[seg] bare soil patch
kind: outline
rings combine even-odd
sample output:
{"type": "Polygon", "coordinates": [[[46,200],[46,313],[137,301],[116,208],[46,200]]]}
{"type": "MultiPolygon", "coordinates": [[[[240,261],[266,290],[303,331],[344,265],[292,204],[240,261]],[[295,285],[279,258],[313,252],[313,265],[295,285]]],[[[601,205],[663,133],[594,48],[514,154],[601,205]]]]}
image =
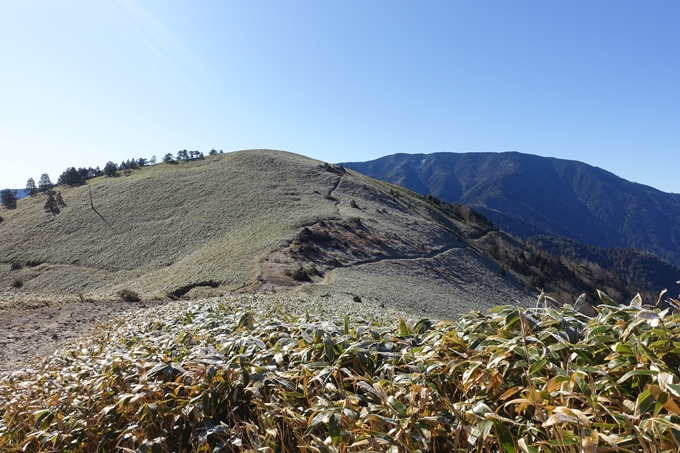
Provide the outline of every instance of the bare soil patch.
{"type": "Polygon", "coordinates": [[[166,302],[76,302],[42,307],[7,309],[0,310],[0,374],[29,366],[39,358],[47,357],[61,347],[75,342],[88,335],[101,323],[120,316],[127,311],[161,305],[166,302]]]}

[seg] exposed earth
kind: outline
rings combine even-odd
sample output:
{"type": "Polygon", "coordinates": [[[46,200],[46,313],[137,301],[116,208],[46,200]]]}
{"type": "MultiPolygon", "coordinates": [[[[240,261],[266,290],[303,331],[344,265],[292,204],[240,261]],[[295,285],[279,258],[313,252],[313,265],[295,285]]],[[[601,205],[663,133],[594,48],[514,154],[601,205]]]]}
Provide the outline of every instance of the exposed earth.
{"type": "Polygon", "coordinates": [[[161,305],[165,302],[114,302],[77,302],[30,308],[8,309],[0,309],[0,374],[29,366],[38,358],[45,358],[61,347],[75,342],[91,333],[99,323],[115,318],[127,311],[161,305]]]}

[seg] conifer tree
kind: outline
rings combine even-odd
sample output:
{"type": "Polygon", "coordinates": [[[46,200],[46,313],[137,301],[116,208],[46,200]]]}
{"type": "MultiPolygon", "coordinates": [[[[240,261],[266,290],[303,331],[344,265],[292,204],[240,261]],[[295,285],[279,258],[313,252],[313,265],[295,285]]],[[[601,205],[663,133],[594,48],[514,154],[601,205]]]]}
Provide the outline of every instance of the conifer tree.
{"type": "Polygon", "coordinates": [[[81,172],[74,167],[70,167],[62,173],[63,174],[59,177],[58,184],[61,184],[71,186],[78,186],[84,184],[85,180],[81,174],[81,172]]]}
{"type": "Polygon", "coordinates": [[[28,195],[33,196],[37,193],[38,193],[38,189],[33,178],[29,178],[26,185],[26,191],[28,195]]]}
{"type": "Polygon", "coordinates": [[[41,176],[38,183],[38,188],[40,192],[44,192],[49,190],[52,189],[53,185],[48,174],[44,172],[41,176]]]}
{"type": "Polygon", "coordinates": [[[104,173],[106,176],[113,177],[117,176],[117,172],[118,168],[116,164],[110,161],[105,165],[104,169],[104,173]]]}

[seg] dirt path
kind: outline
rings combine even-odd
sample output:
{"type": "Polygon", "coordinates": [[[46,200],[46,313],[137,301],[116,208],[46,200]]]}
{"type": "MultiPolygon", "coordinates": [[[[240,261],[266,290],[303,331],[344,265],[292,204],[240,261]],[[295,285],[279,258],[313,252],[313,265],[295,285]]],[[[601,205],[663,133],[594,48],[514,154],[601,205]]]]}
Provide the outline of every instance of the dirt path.
{"type": "Polygon", "coordinates": [[[34,363],[37,357],[47,357],[59,348],[74,342],[90,333],[98,323],[115,318],[125,312],[133,309],[146,308],[161,304],[163,302],[141,302],[137,303],[119,302],[87,302],[83,303],[69,303],[46,307],[22,309],[8,309],[0,310],[0,374],[29,366],[34,363]]]}

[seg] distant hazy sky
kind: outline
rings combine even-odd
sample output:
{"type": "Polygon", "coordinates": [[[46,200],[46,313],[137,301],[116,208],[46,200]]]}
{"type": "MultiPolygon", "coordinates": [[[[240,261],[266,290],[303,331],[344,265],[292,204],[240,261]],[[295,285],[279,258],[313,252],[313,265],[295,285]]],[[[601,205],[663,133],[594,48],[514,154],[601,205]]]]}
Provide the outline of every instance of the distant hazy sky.
{"type": "Polygon", "coordinates": [[[97,166],[113,161],[191,150],[267,148],[287,150],[329,162],[369,160],[392,153],[514,151],[583,161],[607,169],[624,178],[673,192],[680,192],[680,11],[679,1],[377,1],[294,1],[194,1],[0,0],[0,187],[24,188],[27,179],[48,172],[54,181],[66,167],[97,166]]]}

